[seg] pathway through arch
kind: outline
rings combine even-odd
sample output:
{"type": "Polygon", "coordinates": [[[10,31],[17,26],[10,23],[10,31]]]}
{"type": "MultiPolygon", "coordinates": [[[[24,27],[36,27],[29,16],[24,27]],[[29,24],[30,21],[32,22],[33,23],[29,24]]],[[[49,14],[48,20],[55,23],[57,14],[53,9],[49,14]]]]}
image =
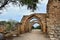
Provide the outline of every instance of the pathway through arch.
{"type": "Polygon", "coordinates": [[[38,29],[33,29],[31,32],[19,35],[21,36],[19,37],[17,37],[12,40],[49,40],[49,38],[48,38],[38,29]]]}

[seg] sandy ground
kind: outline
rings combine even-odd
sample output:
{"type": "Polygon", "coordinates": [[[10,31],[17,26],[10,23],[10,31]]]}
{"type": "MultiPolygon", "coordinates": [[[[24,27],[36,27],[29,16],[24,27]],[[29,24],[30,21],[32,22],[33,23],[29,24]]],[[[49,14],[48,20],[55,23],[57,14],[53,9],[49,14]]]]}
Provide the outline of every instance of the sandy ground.
{"type": "Polygon", "coordinates": [[[23,34],[20,35],[20,37],[16,37],[12,40],[48,40],[50,39],[46,37],[40,30],[36,29],[37,30],[32,30],[31,32],[23,34]]]}

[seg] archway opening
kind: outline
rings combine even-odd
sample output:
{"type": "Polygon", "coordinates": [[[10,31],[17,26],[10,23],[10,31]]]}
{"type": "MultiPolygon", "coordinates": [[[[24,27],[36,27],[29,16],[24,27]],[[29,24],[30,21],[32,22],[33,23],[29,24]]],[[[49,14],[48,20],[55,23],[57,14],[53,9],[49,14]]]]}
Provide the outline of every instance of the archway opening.
{"type": "Polygon", "coordinates": [[[41,26],[37,23],[36,23],[32,25],[32,29],[40,29],[41,31],[41,26]]]}
{"type": "Polygon", "coordinates": [[[29,23],[28,21],[29,25],[29,29],[27,30],[31,31],[35,30],[39,31],[37,30],[42,31],[43,27],[42,26],[41,21],[37,20],[39,19],[35,17],[31,17],[33,18],[29,19],[29,23]]]}

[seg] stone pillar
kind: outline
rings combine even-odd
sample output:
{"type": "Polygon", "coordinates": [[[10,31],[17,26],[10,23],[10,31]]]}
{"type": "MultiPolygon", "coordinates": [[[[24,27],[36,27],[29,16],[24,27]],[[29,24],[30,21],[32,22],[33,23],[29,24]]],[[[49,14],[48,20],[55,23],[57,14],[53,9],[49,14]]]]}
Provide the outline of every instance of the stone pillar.
{"type": "Polygon", "coordinates": [[[29,23],[29,33],[32,29],[32,23],[29,23]]]}
{"type": "Polygon", "coordinates": [[[29,23],[28,21],[26,25],[25,23],[25,32],[28,32],[29,30],[29,23]]]}
{"type": "Polygon", "coordinates": [[[20,29],[21,33],[25,33],[24,26],[25,25],[21,25],[20,29]]]}
{"type": "Polygon", "coordinates": [[[44,21],[43,24],[43,33],[46,33],[46,25],[44,21]]]}

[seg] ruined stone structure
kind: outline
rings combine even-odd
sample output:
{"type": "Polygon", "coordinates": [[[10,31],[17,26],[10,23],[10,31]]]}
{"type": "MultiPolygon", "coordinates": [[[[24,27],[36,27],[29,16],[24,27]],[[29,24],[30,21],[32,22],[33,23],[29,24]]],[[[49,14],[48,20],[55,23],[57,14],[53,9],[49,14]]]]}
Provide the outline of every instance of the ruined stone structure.
{"type": "MultiPolygon", "coordinates": [[[[51,40],[60,40],[60,0],[49,0],[47,6],[47,13],[46,14],[38,13],[40,14],[37,13],[29,15],[23,16],[21,23],[21,30],[20,30],[22,33],[27,32],[31,30],[31,23],[28,22],[33,18],[34,18],[38,19],[38,23],[42,26],[41,27],[43,33],[48,33],[49,36],[51,40]]],[[[33,24],[34,24],[34,23],[33,22],[33,24]]]]}
{"type": "MultiPolygon", "coordinates": [[[[29,27],[29,23],[31,19],[35,18],[38,19],[39,24],[42,26],[43,32],[45,32],[45,29],[46,29],[46,14],[42,14],[42,13],[41,14],[32,14],[33,15],[25,16],[23,17],[23,19],[22,19],[22,25],[21,26],[24,27],[23,31],[25,30],[25,32],[28,32],[29,29],[28,27],[29,27]]],[[[25,33],[23,32],[23,33],[25,33]]]]}

